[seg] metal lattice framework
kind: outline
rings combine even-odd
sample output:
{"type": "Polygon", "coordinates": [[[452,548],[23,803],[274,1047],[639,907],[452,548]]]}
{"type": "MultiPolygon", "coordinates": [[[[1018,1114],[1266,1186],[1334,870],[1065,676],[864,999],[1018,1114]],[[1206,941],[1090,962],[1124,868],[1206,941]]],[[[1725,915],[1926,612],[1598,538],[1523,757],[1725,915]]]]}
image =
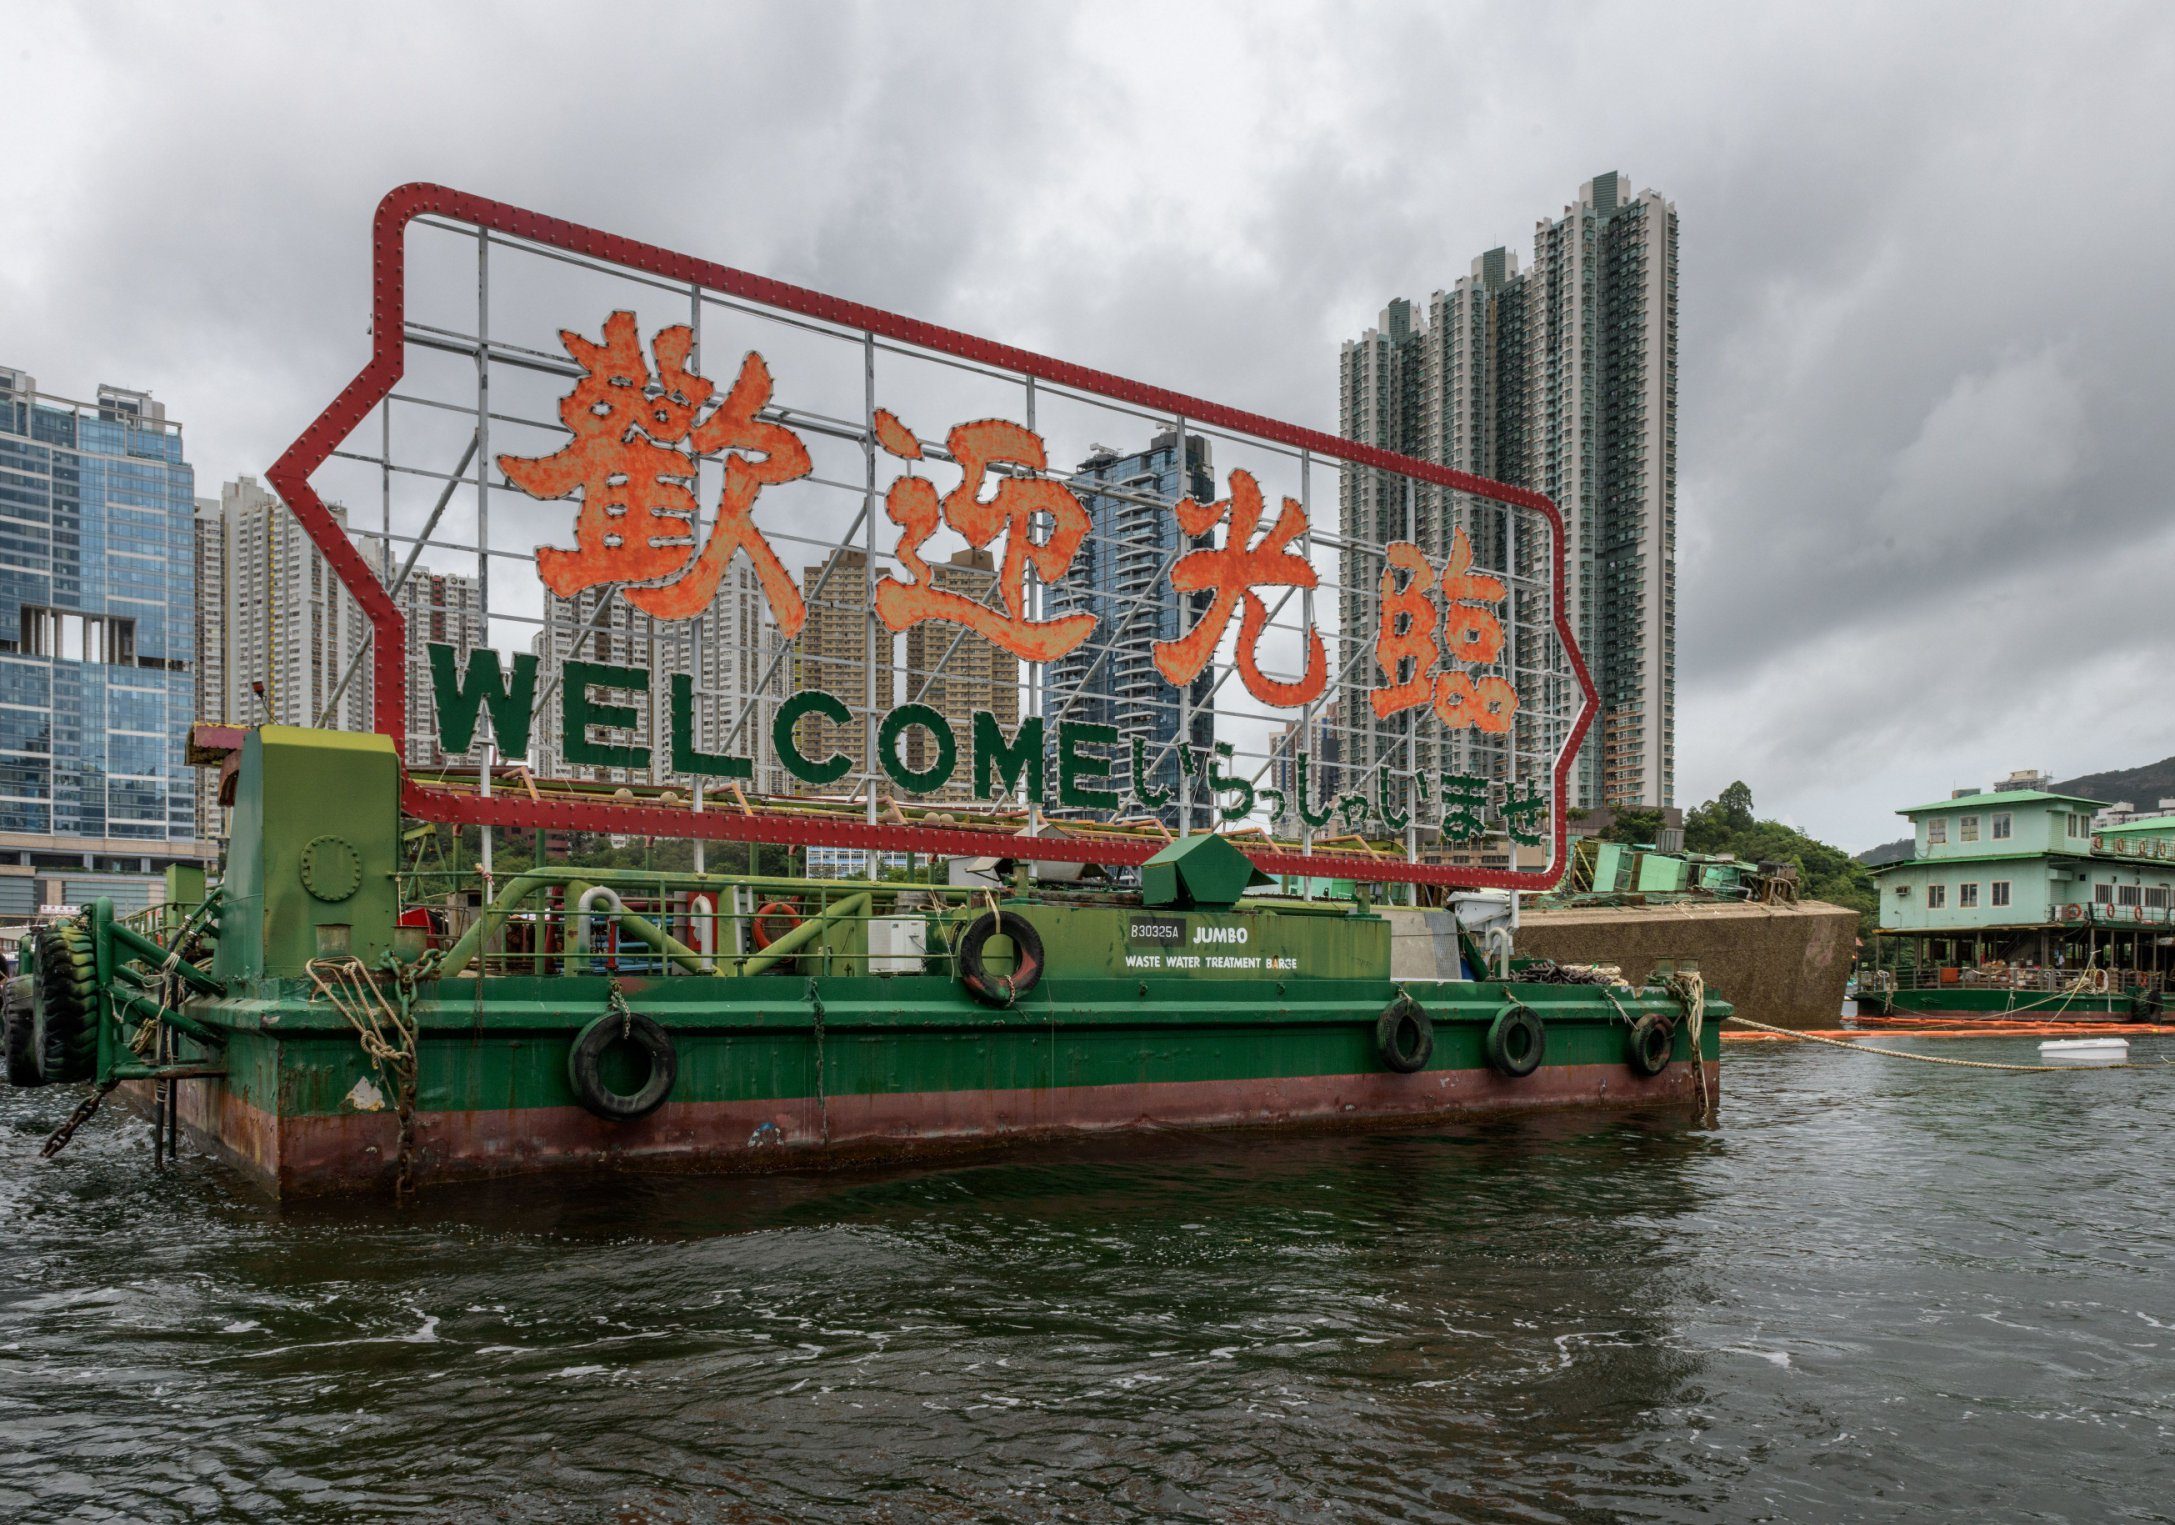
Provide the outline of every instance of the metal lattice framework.
{"type": "MultiPolygon", "coordinates": [[[[522,788],[493,787],[490,765],[407,774],[402,807],[417,818],[464,824],[1119,865],[1145,860],[1173,830],[1225,828],[1266,871],[1441,885],[1545,888],[1564,859],[1567,776],[1597,701],[1566,616],[1563,523],[1544,496],[431,184],[391,192],[374,219],[373,350],[365,367],[270,469],[269,479],[369,618],[375,726],[406,747],[416,725],[407,624],[397,597],[413,578],[456,565],[473,581],[481,645],[518,647],[526,629],[547,662],[535,709],[544,723],[574,658],[635,619],[654,664],[672,618],[742,621],[675,649],[692,654],[691,704],[716,711],[697,741],[720,748],[758,743],[787,695],[836,687],[859,743],[838,797],[788,799],[694,782],[690,809],[668,768],[580,782],[533,767],[522,788]],[[891,711],[938,697],[998,627],[1021,632],[1015,718],[1176,714],[1133,749],[1124,809],[1096,812],[1021,798],[1010,816],[886,797],[878,734],[891,711]],[[554,494],[549,462],[575,458],[591,414],[640,396],[660,421],[630,449],[683,451],[688,537],[680,551],[653,540],[639,576],[609,582],[601,568],[630,549],[589,514],[603,488],[554,494]],[[985,537],[990,562],[918,570],[915,536],[982,524],[1016,491],[1020,544],[985,537]],[[724,543],[722,592],[655,575],[658,557],[696,566],[711,542],[724,543]],[[615,338],[619,368],[657,356],[648,388],[598,393],[615,338]],[[828,648],[781,610],[797,601],[827,622],[828,648]],[[734,682],[702,674],[705,649],[741,664],[734,682]],[[1154,830],[1118,826],[1160,793],[1154,830]],[[794,549],[817,560],[795,581],[782,563],[794,549]],[[791,586],[762,575],[750,533],[791,586]],[[1077,518],[1079,546],[1050,548],[1077,518]]],[[[629,725],[661,737],[657,696],[629,725]]]]}

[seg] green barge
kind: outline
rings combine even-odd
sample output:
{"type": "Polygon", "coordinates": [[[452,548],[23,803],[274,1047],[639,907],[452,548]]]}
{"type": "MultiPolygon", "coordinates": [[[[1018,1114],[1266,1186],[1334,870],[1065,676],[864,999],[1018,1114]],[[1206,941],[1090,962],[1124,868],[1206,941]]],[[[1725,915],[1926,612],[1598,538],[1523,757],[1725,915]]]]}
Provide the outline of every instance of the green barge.
{"type": "Polygon", "coordinates": [[[1389,921],[1362,902],[1259,898],[1254,866],[1223,837],[1185,837],[1147,862],[1138,893],[1034,886],[1021,869],[1005,889],[547,867],[491,883],[464,914],[421,892],[401,867],[400,763],[388,738],[265,726],[242,740],[226,876],[198,900],[125,922],[105,903],[40,934],[6,1000],[10,1079],[117,1086],[157,1119],[160,1142],[186,1135],[282,1196],[540,1172],[651,1169],[730,1172],[887,1160],[1036,1139],[1179,1128],[1350,1129],[1530,1107],[1711,1109],[1724,1004],[1687,987],[1635,989],[1533,980],[1468,938],[1474,980],[1393,981],[1389,921]]]}

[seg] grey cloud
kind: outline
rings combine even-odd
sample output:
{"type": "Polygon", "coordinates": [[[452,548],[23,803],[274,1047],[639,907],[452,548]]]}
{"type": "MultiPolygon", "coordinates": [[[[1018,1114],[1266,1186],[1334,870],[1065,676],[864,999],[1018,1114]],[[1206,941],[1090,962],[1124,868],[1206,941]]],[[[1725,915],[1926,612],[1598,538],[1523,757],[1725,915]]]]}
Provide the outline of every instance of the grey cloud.
{"type": "Polygon", "coordinates": [[[1550,5],[1501,8],[751,5],[656,14],[598,5],[291,7],[134,11],[43,6],[0,47],[0,89],[39,133],[0,173],[16,231],[0,251],[0,358],[78,393],[104,380],[153,388],[186,423],[203,484],[264,467],[364,358],[370,208],[396,182],[427,177],[1311,425],[1334,424],[1334,354],[1392,295],[1425,296],[1495,243],[1529,253],[1532,226],[1608,167],[1671,195],[1683,216],[1679,761],[1686,803],[1743,774],[1767,806],[1854,844],[1886,837],[1891,805],[2024,762],[2071,772],[2175,751],[2162,732],[2065,702],[2164,674],[2175,646],[2159,597],[2114,600],[2104,586],[2167,585],[2165,411],[2175,388],[2175,212],[2165,194],[2174,143],[2175,27],[2161,7],[1550,5]]]}

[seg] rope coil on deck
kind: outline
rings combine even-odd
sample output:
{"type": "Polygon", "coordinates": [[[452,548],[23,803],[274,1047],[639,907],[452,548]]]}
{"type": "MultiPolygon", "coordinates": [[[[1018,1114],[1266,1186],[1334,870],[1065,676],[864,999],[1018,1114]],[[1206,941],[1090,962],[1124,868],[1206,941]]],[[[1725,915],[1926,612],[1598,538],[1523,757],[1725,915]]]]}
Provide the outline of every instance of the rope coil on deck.
{"type": "Polygon", "coordinates": [[[1705,1013],[1705,997],[1703,976],[1695,970],[1680,970],[1671,974],[1664,986],[1683,1006],[1689,1037],[1694,1079],[1699,1096],[1701,1125],[1713,1124],[1719,1100],[1709,1089],[1701,1047],[1705,1013]]]}
{"type": "Polygon", "coordinates": [[[403,1199],[414,1192],[414,1116],[417,1082],[416,1026],[407,1010],[407,974],[401,976],[403,998],[398,1006],[384,995],[368,967],[358,957],[348,956],[311,959],[305,968],[314,985],[355,1030],[366,1057],[393,1088],[398,1126],[395,1186],[396,1199],[403,1199]]]}

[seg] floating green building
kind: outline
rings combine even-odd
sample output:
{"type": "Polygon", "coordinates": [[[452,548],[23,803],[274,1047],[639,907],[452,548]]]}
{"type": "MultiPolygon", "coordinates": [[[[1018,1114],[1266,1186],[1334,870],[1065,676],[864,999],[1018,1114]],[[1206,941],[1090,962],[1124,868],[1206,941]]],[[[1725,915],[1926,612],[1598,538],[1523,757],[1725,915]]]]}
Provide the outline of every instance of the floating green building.
{"type": "Polygon", "coordinates": [[[2095,829],[2094,816],[2104,802],[2039,788],[1961,789],[1949,798],[1900,811],[1914,825],[1913,857],[1875,870],[1880,889],[1880,937],[1886,945],[1860,977],[1861,1005],[1887,1014],[2035,1014],[2096,1017],[2159,1011],[2175,929],[2175,815],[2095,829]]]}

